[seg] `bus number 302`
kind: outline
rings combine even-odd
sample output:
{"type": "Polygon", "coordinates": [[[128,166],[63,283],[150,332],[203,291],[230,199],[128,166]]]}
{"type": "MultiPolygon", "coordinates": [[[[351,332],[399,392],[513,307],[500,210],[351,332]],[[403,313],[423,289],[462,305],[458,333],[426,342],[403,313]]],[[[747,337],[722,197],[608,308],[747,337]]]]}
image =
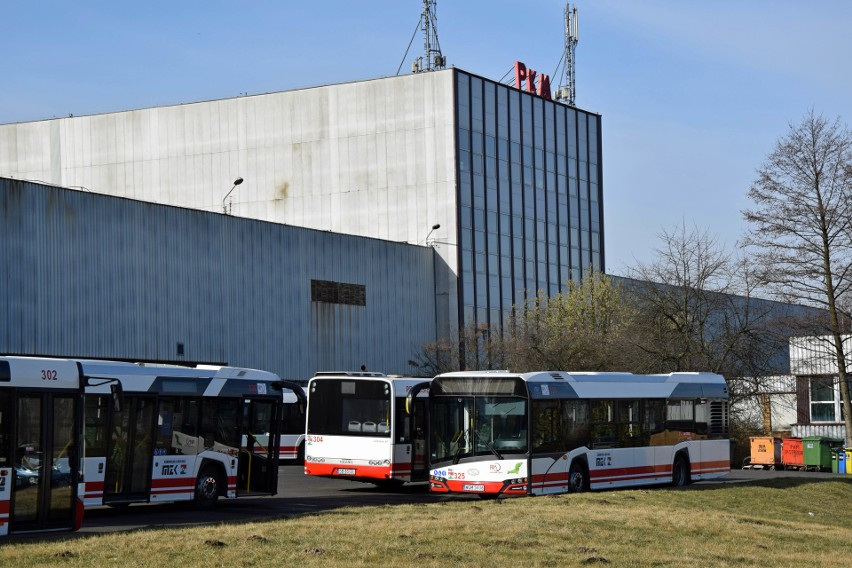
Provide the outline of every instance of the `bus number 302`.
{"type": "Polygon", "coordinates": [[[41,376],[42,380],[54,380],[52,381],[58,380],[57,371],[55,370],[42,370],[41,372],[41,376]]]}

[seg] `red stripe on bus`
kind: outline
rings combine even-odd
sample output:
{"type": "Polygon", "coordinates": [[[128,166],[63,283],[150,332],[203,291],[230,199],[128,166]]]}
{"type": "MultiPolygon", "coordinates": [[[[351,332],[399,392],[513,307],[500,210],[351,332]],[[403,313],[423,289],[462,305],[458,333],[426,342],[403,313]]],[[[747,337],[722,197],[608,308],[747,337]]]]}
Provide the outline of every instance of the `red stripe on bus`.
{"type": "Polygon", "coordinates": [[[161,478],[152,480],[152,489],[167,488],[177,487],[194,486],[195,482],[195,478],[185,477],[180,478],[161,478]]]}

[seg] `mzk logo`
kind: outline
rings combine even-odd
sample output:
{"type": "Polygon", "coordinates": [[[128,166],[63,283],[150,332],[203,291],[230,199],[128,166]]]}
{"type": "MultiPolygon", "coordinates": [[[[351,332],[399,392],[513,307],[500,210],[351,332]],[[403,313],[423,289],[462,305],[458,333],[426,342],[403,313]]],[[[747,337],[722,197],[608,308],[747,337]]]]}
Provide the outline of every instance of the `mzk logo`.
{"type": "Polygon", "coordinates": [[[184,462],[183,464],[164,464],[161,471],[162,475],[167,476],[172,476],[185,475],[187,470],[187,466],[184,462]]]}

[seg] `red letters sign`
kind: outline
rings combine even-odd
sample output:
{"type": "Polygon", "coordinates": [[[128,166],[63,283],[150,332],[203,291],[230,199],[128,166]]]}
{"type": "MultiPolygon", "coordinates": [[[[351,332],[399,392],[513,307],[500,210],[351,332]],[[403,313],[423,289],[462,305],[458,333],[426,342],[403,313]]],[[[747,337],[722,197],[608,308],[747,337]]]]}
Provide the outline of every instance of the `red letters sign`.
{"type": "Polygon", "coordinates": [[[514,65],[515,71],[515,82],[516,88],[529,92],[547,100],[551,100],[549,76],[544,74],[539,75],[538,86],[535,81],[537,73],[535,70],[527,68],[523,62],[516,61],[514,65]],[[525,81],[525,89],[523,85],[525,81]]]}

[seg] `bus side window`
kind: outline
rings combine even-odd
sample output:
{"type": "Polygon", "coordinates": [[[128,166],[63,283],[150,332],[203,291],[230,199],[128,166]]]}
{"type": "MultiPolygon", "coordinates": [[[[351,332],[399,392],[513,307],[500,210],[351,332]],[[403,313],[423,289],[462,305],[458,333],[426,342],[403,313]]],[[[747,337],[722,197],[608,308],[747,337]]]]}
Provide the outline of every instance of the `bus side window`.
{"type": "MultiPolygon", "coordinates": [[[[404,399],[398,399],[396,402],[396,414],[395,435],[397,443],[405,444],[410,443],[410,424],[412,416],[406,413],[404,399]]],[[[414,412],[422,411],[421,407],[415,407],[414,412]]]]}
{"type": "Polygon", "coordinates": [[[645,441],[644,445],[665,445],[665,440],[663,434],[665,430],[665,425],[666,407],[665,400],[660,399],[658,400],[645,400],[643,406],[643,434],[645,441]]]}
{"type": "Polygon", "coordinates": [[[178,453],[173,445],[173,425],[175,400],[168,398],[161,398],[158,406],[157,429],[157,434],[155,450],[155,455],[178,453]]]}
{"type": "Polygon", "coordinates": [[[615,401],[611,400],[596,400],[591,402],[592,434],[592,448],[612,448],[617,446],[617,442],[615,424],[615,401]]]}
{"type": "Polygon", "coordinates": [[[619,400],[617,403],[618,412],[617,443],[618,447],[635,447],[643,445],[642,428],[639,400],[619,400]]]}
{"type": "Polygon", "coordinates": [[[107,448],[109,437],[107,431],[108,415],[108,411],[111,407],[109,397],[97,395],[87,395],[85,398],[85,416],[84,449],[86,457],[102,457],[106,456],[107,448]]]}
{"type": "Polygon", "coordinates": [[[532,443],[532,451],[544,452],[551,451],[559,451],[561,446],[560,417],[558,401],[544,400],[532,400],[531,405],[532,443]]]}
{"type": "Polygon", "coordinates": [[[211,449],[222,452],[235,451],[240,448],[239,431],[239,418],[241,414],[240,402],[236,400],[212,400],[208,399],[203,401],[201,409],[201,431],[204,449],[211,449]]]}
{"type": "Polygon", "coordinates": [[[565,437],[566,445],[568,450],[590,445],[589,402],[584,400],[562,400],[562,430],[565,437]]]}

